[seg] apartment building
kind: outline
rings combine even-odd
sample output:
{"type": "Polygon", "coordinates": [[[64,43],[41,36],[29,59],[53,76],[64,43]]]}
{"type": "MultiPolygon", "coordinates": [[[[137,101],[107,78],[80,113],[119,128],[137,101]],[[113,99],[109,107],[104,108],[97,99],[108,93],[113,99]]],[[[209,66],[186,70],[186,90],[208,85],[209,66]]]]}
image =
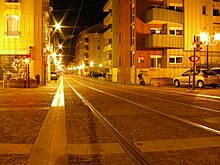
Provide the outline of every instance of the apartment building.
{"type": "Polygon", "coordinates": [[[103,57],[104,37],[103,39],[104,26],[100,23],[83,30],[80,33],[77,38],[75,51],[76,59],[77,63],[78,61],[77,74],[85,76],[89,76],[91,72],[104,72],[103,67],[102,67],[104,63],[103,57]]]}
{"type": "Polygon", "coordinates": [[[40,74],[40,84],[44,84],[45,80],[46,68],[43,64],[45,59],[45,52],[46,46],[49,42],[49,33],[48,29],[49,21],[49,14],[51,11],[51,4],[49,0],[0,0],[0,51],[0,72],[10,74],[12,79],[21,79],[27,77],[27,58],[31,60],[29,61],[30,73],[30,77],[35,79],[35,75],[40,74]]]}
{"type": "Polygon", "coordinates": [[[102,67],[106,68],[106,71],[109,77],[109,80],[116,82],[118,81],[118,0],[108,0],[103,9],[104,12],[108,13],[104,20],[103,19],[103,23],[107,30],[104,33],[104,39],[105,43],[104,48],[104,66],[102,67]]]}
{"type": "Polygon", "coordinates": [[[127,84],[132,83],[138,83],[138,74],[142,73],[146,83],[150,83],[152,78],[158,78],[167,77],[172,78],[180,74],[184,71],[192,67],[192,63],[188,58],[193,55],[194,45],[194,36],[201,36],[200,39],[204,39],[204,34],[209,34],[208,40],[201,45],[201,50],[195,53],[201,58],[196,64],[198,68],[206,66],[208,60],[209,67],[220,65],[220,45],[216,39],[215,34],[220,33],[219,29],[220,15],[220,0],[143,0],[118,0],[118,82],[127,84]]]}

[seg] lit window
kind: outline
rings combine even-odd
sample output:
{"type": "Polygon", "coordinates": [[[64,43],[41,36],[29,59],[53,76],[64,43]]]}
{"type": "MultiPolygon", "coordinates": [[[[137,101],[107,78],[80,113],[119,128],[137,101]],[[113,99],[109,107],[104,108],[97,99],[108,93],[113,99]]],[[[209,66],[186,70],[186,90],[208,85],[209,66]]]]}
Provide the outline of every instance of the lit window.
{"type": "Polygon", "coordinates": [[[17,15],[7,15],[7,30],[6,35],[9,36],[18,36],[20,35],[19,28],[19,16],[17,15]]]}
{"type": "Polygon", "coordinates": [[[162,34],[162,32],[161,28],[150,28],[150,34],[162,34]]]}
{"type": "Polygon", "coordinates": [[[176,35],[182,35],[183,33],[183,31],[181,30],[176,30],[176,35]]]}
{"type": "Polygon", "coordinates": [[[183,30],[178,28],[172,27],[170,30],[170,35],[183,35],[183,30]]]}
{"type": "Polygon", "coordinates": [[[162,67],[162,56],[152,55],[151,56],[151,67],[158,68],[158,67],[162,67]]]}

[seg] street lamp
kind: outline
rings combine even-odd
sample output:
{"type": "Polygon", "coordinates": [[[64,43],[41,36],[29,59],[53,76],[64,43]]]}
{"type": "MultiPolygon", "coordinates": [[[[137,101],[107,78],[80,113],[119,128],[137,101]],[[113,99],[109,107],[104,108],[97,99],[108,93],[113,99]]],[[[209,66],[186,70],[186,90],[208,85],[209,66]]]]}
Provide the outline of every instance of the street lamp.
{"type": "Polygon", "coordinates": [[[207,47],[206,61],[207,69],[209,68],[209,45],[212,46],[216,46],[218,42],[220,39],[220,34],[218,33],[217,33],[213,35],[215,36],[211,37],[208,32],[202,32],[204,33],[200,33],[200,40],[203,44],[203,45],[207,47]],[[213,41],[212,39],[213,37],[213,41]]]}

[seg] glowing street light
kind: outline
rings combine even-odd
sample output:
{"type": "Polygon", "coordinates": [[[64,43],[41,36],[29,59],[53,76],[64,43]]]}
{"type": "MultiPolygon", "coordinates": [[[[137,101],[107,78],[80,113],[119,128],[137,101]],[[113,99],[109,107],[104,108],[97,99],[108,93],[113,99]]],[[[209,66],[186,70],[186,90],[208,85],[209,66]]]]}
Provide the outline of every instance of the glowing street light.
{"type": "Polygon", "coordinates": [[[55,29],[58,30],[60,30],[61,26],[60,23],[56,23],[55,25],[55,29]]]}
{"type": "Polygon", "coordinates": [[[216,46],[218,42],[220,39],[220,34],[218,33],[217,33],[212,37],[210,36],[208,32],[202,32],[204,33],[200,33],[200,40],[203,44],[203,45],[207,47],[206,63],[207,67],[208,69],[209,67],[208,59],[209,57],[208,52],[208,48],[209,44],[211,46],[216,46]],[[212,39],[213,37],[213,41],[212,39]]]}
{"type": "Polygon", "coordinates": [[[92,61],[90,61],[90,67],[93,67],[94,66],[94,62],[92,61]]]}

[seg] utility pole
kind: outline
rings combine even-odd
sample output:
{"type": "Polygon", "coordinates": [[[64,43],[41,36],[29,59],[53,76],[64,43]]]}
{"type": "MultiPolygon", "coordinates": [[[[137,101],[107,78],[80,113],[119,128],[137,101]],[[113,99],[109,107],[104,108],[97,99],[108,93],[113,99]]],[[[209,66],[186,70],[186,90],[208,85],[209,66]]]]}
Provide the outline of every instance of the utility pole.
{"type": "MultiPolygon", "coordinates": [[[[193,90],[195,90],[195,75],[196,67],[195,63],[196,55],[196,48],[194,45],[194,49],[193,60],[194,58],[193,63],[193,90]]],[[[194,43],[196,43],[196,37],[194,34],[194,43]]]]}

